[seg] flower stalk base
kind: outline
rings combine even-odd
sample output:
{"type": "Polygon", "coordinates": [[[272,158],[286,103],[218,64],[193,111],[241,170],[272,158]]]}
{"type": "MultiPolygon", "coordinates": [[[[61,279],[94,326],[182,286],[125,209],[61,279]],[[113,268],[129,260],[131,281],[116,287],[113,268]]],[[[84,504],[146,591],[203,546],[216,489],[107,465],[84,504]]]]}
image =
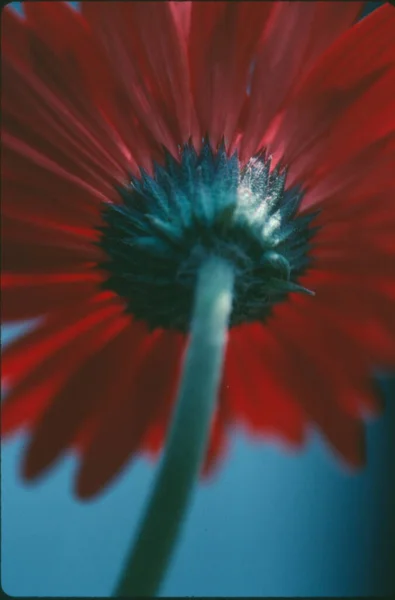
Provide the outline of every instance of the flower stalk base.
{"type": "Polygon", "coordinates": [[[126,562],[115,596],[128,597],[157,595],[173,553],[193,489],[204,459],[221,381],[232,303],[234,280],[234,270],[229,262],[217,257],[210,257],[201,266],[198,274],[189,342],[186,352],[180,386],[173,419],[156,482],[134,546],[126,562]]]}

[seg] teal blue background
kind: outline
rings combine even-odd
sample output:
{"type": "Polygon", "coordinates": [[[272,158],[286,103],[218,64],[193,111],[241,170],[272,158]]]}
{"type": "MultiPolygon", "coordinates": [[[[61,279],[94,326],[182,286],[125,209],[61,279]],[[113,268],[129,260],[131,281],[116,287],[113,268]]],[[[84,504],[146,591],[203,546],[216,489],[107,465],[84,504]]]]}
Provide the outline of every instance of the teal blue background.
{"type": "MultiPolygon", "coordinates": [[[[225,596],[376,596],[394,593],[393,557],[395,553],[395,485],[395,383],[388,380],[382,384],[388,400],[385,416],[368,427],[368,466],[360,475],[348,476],[315,433],[302,453],[292,455],[273,443],[251,441],[241,435],[234,436],[229,455],[214,481],[197,489],[177,550],[162,591],[164,595],[225,596]]],[[[72,481],[76,466],[75,456],[66,457],[40,482],[32,486],[23,485],[19,477],[19,465],[25,442],[24,436],[20,435],[5,444],[2,450],[2,586],[6,593],[16,596],[106,596],[111,593],[155,476],[155,466],[141,458],[131,465],[114,486],[98,499],[89,503],[80,503],[72,497],[72,481]]],[[[2,342],[7,343],[19,328],[4,328],[2,342]]]]}

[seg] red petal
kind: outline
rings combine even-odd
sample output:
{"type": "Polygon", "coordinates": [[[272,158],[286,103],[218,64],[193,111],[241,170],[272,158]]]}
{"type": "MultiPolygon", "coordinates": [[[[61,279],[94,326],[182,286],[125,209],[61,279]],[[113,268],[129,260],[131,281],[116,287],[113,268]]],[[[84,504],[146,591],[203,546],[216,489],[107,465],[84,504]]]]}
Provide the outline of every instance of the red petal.
{"type": "Polygon", "coordinates": [[[26,20],[13,10],[6,6],[1,14],[1,43],[3,55],[7,54],[15,60],[18,60],[26,64],[28,62],[29,52],[28,31],[26,25],[26,20]]]}
{"type": "Polygon", "coordinates": [[[29,221],[35,219],[44,218],[53,223],[79,227],[83,225],[91,229],[101,223],[100,206],[98,199],[91,196],[70,182],[61,182],[56,177],[44,176],[37,168],[33,176],[28,176],[32,174],[30,170],[23,179],[14,175],[6,174],[3,169],[2,186],[2,215],[29,221]]]}
{"type": "Polygon", "coordinates": [[[383,328],[387,330],[390,335],[395,336],[395,313],[393,309],[394,303],[394,298],[387,297],[378,291],[368,289],[363,285],[363,277],[360,282],[353,285],[345,286],[339,286],[334,283],[320,286],[316,291],[317,304],[326,310],[330,310],[341,318],[349,320],[354,323],[359,322],[361,326],[365,325],[373,321],[382,325],[383,328]]]}
{"type": "Polygon", "coordinates": [[[299,446],[304,439],[305,425],[305,418],[303,413],[293,397],[282,384],[282,364],[266,360],[266,356],[271,354],[270,347],[270,340],[262,326],[256,324],[241,327],[236,331],[232,332],[229,348],[229,353],[235,353],[233,364],[238,371],[243,393],[233,393],[230,400],[232,404],[232,413],[236,421],[242,421],[251,433],[262,435],[272,435],[286,440],[290,444],[299,446]]]}
{"type": "Polygon", "coordinates": [[[100,418],[99,426],[93,434],[93,439],[84,453],[80,470],[77,479],[77,493],[79,497],[86,498],[95,494],[118,473],[134,453],[140,450],[149,425],[156,421],[170,398],[174,399],[174,386],[178,377],[182,347],[180,336],[166,332],[161,334],[159,340],[143,332],[129,358],[130,362],[128,383],[123,380],[121,388],[116,387],[112,396],[112,401],[100,418]]]}
{"type": "Polygon", "coordinates": [[[54,372],[60,371],[63,376],[62,387],[35,421],[32,436],[29,442],[24,467],[24,475],[29,479],[33,478],[50,465],[71,445],[78,430],[84,427],[85,422],[98,410],[111,392],[117,372],[127,349],[125,341],[129,344],[130,332],[124,329],[131,320],[126,317],[114,320],[110,324],[99,322],[94,335],[86,336],[68,347],[68,362],[64,363],[61,353],[57,352],[57,362],[54,366],[54,372]]]}
{"type": "Polygon", "coordinates": [[[241,157],[246,159],[255,154],[271,121],[282,107],[283,103],[309,70],[311,66],[323,52],[344,31],[354,22],[363,4],[362,2],[282,2],[277,4],[267,35],[257,56],[252,79],[250,100],[248,104],[248,114],[243,130],[243,138],[241,148],[241,157]]]}
{"type": "Polygon", "coordinates": [[[171,2],[171,8],[175,22],[179,29],[181,35],[187,40],[189,36],[191,19],[192,6],[192,2],[188,0],[184,0],[183,2],[175,1],[171,2]]]}
{"type": "MultiPolygon", "coordinates": [[[[103,193],[112,193],[115,183],[126,180],[126,173],[108,152],[110,141],[109,137],[103,139],[103,135],[97,126],[93,129],[89,126],[89,122],[76,108],[67,106],[62,97],[58,97],[51,87],[47,87],[39,78],[22,66],[9,64],[5,58],[2,65],[3,73],[4,92],[2,100],[3,123],[6,145],[12,147],[8,140],[14,140],[14,149],[20,140],[32,149],[30,155],[39,153],[48,158],[73,176],[81,179],[103,193]]],[[[19,143],[18,148],[20,152],[22,147],[19,143]]]]}
{"type": "Polygon", "coordinates": [[[331,249],[320,248],[315,250],[316,268],[323,269],[329,273],[334,272],[338,272],[364,275],[368,277],[371,273],[377,276],[382,276],[393,279],[395,276],[395,262],[393,256],[376,251],[367,244],[355,244],[350,243],[347,248],[347,244],[341,245],[337,248],[333,244],[331,249]],[[361,260],[365,251],[368,255],[361,260]]]}
{"type": "Polygon", "coordinates": [[[258,42],[266,26],[273,7],[273,3],[261,2],[193,2],[192,7],[189,50],[193,94],[200,125],[201,137],[208,134],[214,148],[224,135],[227,144],[231,144],[246,95],[251,65],[258,42]]]}
{"type": "Polygon", "coordinates": [[[45,326],[27,337],[30,343],[23,355],[12,347],[10,352],[6,354],[5,360],[6,366],[5,376],[11,373],[11,388],[2,406],[2,434],[11,432],[22,425],[32,426],[43,410],[65,384],[68,378],[92,353],[99,351],[107,336],[112,334],[117,327],[125,327],[126,322],[125,318],[119,318],[119,311],[117,306],[108,306],[95,310],[90,314],[78,319],[75,313],[75,322],[67,328],[59,329],[52,328],[52,337],[44,338],[45,326]],[[42,336],[32,345],[34,334],[42,336]],[[13,358],[20,361],[13,366],[13,358]]]}
{"type": "MultiPolygon", "coordinates": [[[[395,11],[389,5],[381,7],[343,34],[320,59],[303,83],[295,97],[291,99],[285,110],[285,114],[271,147],[271,151],[280,155],[285,163],[294,165],[293,168],[298,170],[298,177],[301,177],[302,170],[296,161],[303,160],[303,173],[311,172],[320,165],[322,159],[320,151],[327,143],[327,137],[349,119],[351,128],[365,128],[365,112],[362,102],[371,95],[372,100],[367,100],[367,107],[381,104],[381,93],[376,92],[383,83],[378,83],[395,60],[395,47],[393,43],[395,31],[395,11]],[[355,113],[356,117],[354,122],[354,111],[358,101],[362,101],[355,113]]],[[[352,143],[351,138],[343,135],[340,142],[342,146],[352,143]]]]}
{"type": "Polygon", "coordinates": [[[64,223],[52,221],[44,216],[33,215],[29,217],[22,215],[16,218],[7,215],[1,223],[5,225],[3,235],[6,241],[23,242],[35,244],[41,243],[43,245],[73,249],[75,247],[81,250],[92,249],[94,244],[98,239],[98,233],[90,227],[85,227],[80,222],[80,226],[71,226],[64,223]],[[48,239],[43,239],[44,234],[48,239]]]}
{"type": "Polygon", "coordinates": [[[3,88],[3,126],[7,130],[36,146],[52,148],[51,157],[66,156],[69,162],[74,159],[75,176],[78,170],[95,169],[96,179],[95,183],[123,179],[128,168],[134,165],[128,150],[100,113],[99,107],[92,101],[87,84],[86,72],[98,72],[101,67],[101,55],[87,24],[79,12],[74,10],[66,3],[35,2],[26,6],[27,20],[22,23],[8,10],[2,33],[3,49],[3,81],[7,83],[3,88]]]}
{"type": "Polygon", "coordinates": [[[318,169],[312,179],[307,192],[303,199],[302,206],[306,209],[315,204],[325,202],[325,211],[330,210],[332,215],[336,209],[343,219],[352,211],[362,203],[371,203],[371,207],[377,203],[380,210],[380,198],[384,195],[392,195],[395,187],[394,175],[395,169],[395,134],[392,133],[378,140],[367,147],[363,148],[342,165],[338,165],[335,170],[323,171],[318,169]]]}
{"type": "MultiPolygon", "coordinates": [[[[2,136],[5,166],[9,169],[16,173],[17,164],[26,166],[19,171],[26,177],[30,170],[36,169],[40,172],[51,177],[56,176],[59,180],[59,185],[71,183],[76,185],[95,197],[98,197],[103,200],[107,200],[109,198],[96,187],[92,186],[83,179],[75,175],[54,161],[46,155],[39,152],[33,147],[27,143],[18,139],[11,135],[5,132],[2,136]]],[[[115,195],[114,189],[111,195],[115,195]]]]}
{"type": "Polygon", "coordinates": [[[7,272],[38,273],[50,272],[57,273],[63,271],[69,272],[84,270],[90,278],[90,271],[103,257],[102,250],[97,246],[98,234],[93,228],[70,226],[60,222],[52,221],[44,216],[21,214],[16,217],[10,217],[7,210],[2,214],[2,233],[3,249],[1,261],[3,270],[7,272]]]}
{"type": "Polygon", "coordinates": [[[4,322],[32,318],[64,309],[72,305],[83,303],[96,295],[103,280],[102,274],[89,270],[81,272],[39,275],[24,274],[12,275],[3,273],[1,278],[2,292],[1,308],[2,312],[2,318],[4,322]]]}
{"type": "MultiPolygon", "coordinates": [[[[97,80],[92,79],[92,84],[97,101],[128,142],[134,149],[136,135],[146,137],[145,149],[150,146],[151,159],[156,157],[161,143],[176,154],[178,144],[186,141],[191,134],[191,116],[185,41],[176,23],[170,3],[156,2],[148,5],[144,2],[123,3],[117,2],[108,3],[90,2],[82,4],[82,13],[94,31],[108,57],[109,69],[104,65],[97,80]],[[103,76],[107,78],[105,91],[107,98],[103,94],[103,76]]],[[[147,159],[140,150],[140,165],[146,167],[147,159]]]]}
{"type": "MultiPolygon", "coordinates": [[[[24,10],[29,28],[47,46],[52,49],[53,54],[61,58],[65,53],[85,50],[87,46],[86,42],[84,38],[89,36],[87,29],[79,11],[74,10],[68,2],[49,3],[37,1],[32,4],[26,4],[24,10]]],[[[74,77],[77,73],[73,73],[74,77]]]]}
{"type": "Polygon", "coordinates": [[[70,304],[61,311],[48,316],[41,326],[9,345],[4,351],[2,357],[2,377],[9,378],[13,380],[25,375],[35,369],[42,361],[79,335],[90,329],[92,323],[95,323],[98,317],[98,311],[107,310],[121,313],[122,309],[116,297],[106,291],[102,293],[93,295],[88,299],[82,302],[70,304]]]}
{"type": "Polygon", "coordinates": [[[371,77],[371,81],[365,80],[359,95],[352,104],[352,110],[346,108],[334,127],[326,135],[317,140],[303,153],[296,158],[290,173],[289,186],[298,181],[306,182],[311,179],[311,185],[329,177],[344,186],[354,179],[353,193],[367,177],[376,181],[375,170],[382,168],[384,161],[391,160],[394,167],[393,143],[395,127],[395,118],[392,99],[395,94],[395,69],[379,71],[371,77]],[[366,114],[371,115],[366,122],[366,114]]]}
{"type": "MultiPolygon", "coordinates": [[[[282,348],[286,348],[282,358],[283,383],[294,395],[312,422],[316,424],[330,444],[344,459],[348,464],[357,467],[363,465],[365,461],[365,433],[363,424],[340,409],[336,399],[338,388],[334,386],[329,373],[321,363],[311,358],[312,350],[304,341],[304,331],[285,322],[285,316],[289,311],[283,310],[281,316],[277,315],[270,325],[270,329],[273,336],[273,343],[281,344],[282,348]]],[[[275,351],[274,345],[271,351],[275,351]]]]}
{"type": "Polygon", "coordinates": [[[319,365],[322,371],[326,372],[330,387],[334,389],[334,400],[340,408],[355,418],[362,418],[368,415],[378,415],[382,409],[381,399],[373,381],[374,358],[369,347],[369,340],[367,339],[362,343],[357,343],[348,335],[347,330],[342,328],[341,323],[334,315],[327,311],[321,310],[318,302],[313,311],[309,313],[309,328],[305,329],[306,313],[302,309],[300,315],[294,314],[287,327],[304,330],[304,344],[306,354],[310,356],[311,361],[319,365]]]}
{"type": "MultiPolygon", "coordinates": [[[[22,273],[30,272],[28,274],[39,273],[67,273],[74,272],[76,273],[85,272],[89,281],[91,271],[95,268],[95,263],[92,258],[98,259],[99,254],[93,246],[89,252],[85,252],[80,249],[72,248],[52,247],[38,244],[37,245],[12,242],[8,242],[3,248],[2,257],[2,268],[5,272],[22,273]]],[[[101,281],[103,277],[99,277],[96,281],[101,281]]]]}
{"type": "Polygon", "coordinates": [[[127,169],[132,158],[129,150],[121,142],[119,134],[110,127],[100,111],[100,106],[91,95],[87,74],[102,74],[103,80],[105,75],[104,54],[82,14],[71,7],[69,3],[61,2],[48,4],[47,2],[34,2],[24,8],[31,31],[30,38],[30,56],[33,70],[46,85],[48,89],[52,91],[77,115],[81,118],[81,122],[99,142],[98,150],[115,165],[122,165],[122,170],[127,169]]]}

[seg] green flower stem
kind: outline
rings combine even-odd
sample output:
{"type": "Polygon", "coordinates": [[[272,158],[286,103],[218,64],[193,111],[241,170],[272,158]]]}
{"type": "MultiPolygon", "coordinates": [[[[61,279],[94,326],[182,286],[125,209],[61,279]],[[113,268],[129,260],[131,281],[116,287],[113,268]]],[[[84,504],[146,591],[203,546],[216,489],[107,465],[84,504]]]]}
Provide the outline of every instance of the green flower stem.
{"type": "Polygon", "coordinates": [[[221,378],[226,347],[229,317],[231,312],[234,278],[233,268],[228,262],[217,257],[210,257],[202,266],[199,272],[189,341],[184,361],[183,371],[173,419],[156,482],[134,546],[126,562],[115,596],[128,597],[157,595],[173,553],[188,504],[205,456],[212,418],[216,404],[221,378]]]}

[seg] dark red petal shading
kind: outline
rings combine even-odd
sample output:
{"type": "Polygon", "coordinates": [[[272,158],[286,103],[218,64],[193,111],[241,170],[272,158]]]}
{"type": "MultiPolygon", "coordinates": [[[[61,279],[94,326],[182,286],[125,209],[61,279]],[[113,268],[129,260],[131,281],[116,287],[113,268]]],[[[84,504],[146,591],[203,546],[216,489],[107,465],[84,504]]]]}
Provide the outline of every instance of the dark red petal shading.
{"type": "MultiPolygon", "coordinates": [[[[177,145],[186,141],[192,133],[192,122],[189,79],[186,57],[185,38],[181,33],[174,17],[174,13],[169,2],[134,2],[120,3],[89,2],[81,4],[82,13],[107,56],[108,64],[101,67],[100,76],[91,80],[96,100],[130,147],[134,149],[136,133],[141,129],[151,145],[151,160],[157,156],[161,143],[172,152],[177,153],[177,145]],[[106,88],[102,87],[105,76],[106,88]]],[[[147,157],[140,152],[138,165],[148,168],[147,157]]]]}
{"type": "Polygon", "coordinates": [[[272,120],[281,109],[285,101],[302,80],[312,65],[328,46],[354,22],[363,5],[363,2],[278,2],[266,36],[257,55],[252,78],[250,99],[247,103],[241,146],[241,159],[246,159],[256,153],[272,120]]]}
{"type": "Polygon", "coordinates": [[[306,420],[303,410],[293,394],[289,392],[283,384],[282,360],[276,362],[271,359],[271,341],[264,327],[259,324],[241,326],[231,332],[228,350],[229,360],[233,371],[232,376],[233,380],[239,379],[239,387],[234,386],[233,394],[229,398],[232,414],[237,423],[242,423],[246,426],[249,433],[255,435],[271,435],[293,446],[299,446],[304,440],[306,420]]]}
{"type": "Polygon", "coordinates": [[[35,368],[46,358],[73,339],[77,335],[83,333],[88,328],[91,318],[95,319],[95,313],[103,308],[115,306],[121,312],[121,308],[118,298],[110,292],[100,292],[96,291],[85,301],[66,305],[63,311],[59,311],[47,316],[39,327],[7,346],[2,355],[2,377],[14,379],[19,377],[35,368]]]}
{"type": "Polygon", "coordinates": [[[148,150],[146,140],[142,139],[139,126],[135,124],[135,138],[132,144],[126,145],[119,130],[114,130],[105,117],[97,97],[92,94],[91,83],[92,78],[101,82],[102,86],[106,87],[107,64],[104,52],[80,11],[76,11],[68,3],[58,2],[49,4],[46,2],[34,2],[26,6],[27,21],[30,28],[29,40],[30,48],[30,63],[34,71],[53,93],[63,100],[99,143],[97,150],[110,162],[107,166],[108,174],[114,175],[114,164],[118,164],[123,173],[127,170],[136,168],[143,157],[141,153],[148,150]]]}
{"type": "Polygon", "coordinates": [[[231,144],[245,99],[252,60],[258,44],[270,17],[274,4],[270,2],[193,2],[192,6],[189,45],[189,57],[191,73],[191,85],[200,127],[200,138],[208,133],[214,148],[224,135],[226,144],[231,144]]]}
{"type": "MultiPolygon", "coordinates": [[[[68,106],[63,97],[57,95],[50,83],[46,85],[43,80],[29,70],[27,65],[14,64],[5,58],[2,65],[3,92],[2,97],[3,125],[3,141],[6,148],[17,150],[21,154],[29,157],[40,154],[48,158],[62,169],[71,175],[84,181],[86,186],[90,185],[105,194],[114,195],[114,183],[126,180],[126,157],[121,158],[125,169],[112,157],[120,155],[119,148],[112,156],[109,151],[113,145],[109,132],[105,138],[98,127],[92,129],[82,113],[74,107],[68,106]],[[26,146],[31,148],[30,152],[21,150],[26,146]],[[25,106],[29,107],[28,113],[25,106]]],[[[61,69],[61,62],[56,68],[61,69]]]]}
{"type": "Polygon", "coordinates": [[[75,175],[54,161],[48,156],[39,152],[27,143],[5,132],[2,135],[3,148],[5,149],[5,167],[10,164],[14,174],[18,163],[26,165],[26,170],[19,171],[26,176],[34,169],[36,169],[51,176],[55,176],[59,178],[59,186],[65,182],[75,184],[87,192],[103,200],[108,200],[107,196],[85,181],[82,178],[75,175]]]}
{"type": "MultiPolygon", "coordinates": [[[[2,255],[2,268],[4,272],[19,273],[29,273],[29,275],[46,273],[70,273],[71,271],[77,274],[83,272],[87,273],[89,281],[91,275],[90,271],[95,268],[95,264],[92,260],[92,255],[97,256],[93,247],[88,250],[84,257],[84,251],[77,248],[57,247],[52,248],[49,244],[38,244],[36,246],[26,243],[8,242],[4,247],[2,255]]],[[[99,276],[95,281],[101,281],[103,277],[99,276]]]]}
{"type": "Polygon", "coordinates": [[[317,204],[325,203],[325,213],[326,221],[339,220],[344,222],[355,217],[357,211],[365,209],[365,215],[369,220],[382,213],[382,209],[389,211],[389,198],[393,195],[395,187],[394,175],[395,169],[395,132],[373,143],[368,148],[362,148],[348,161],[338,166],[333,171],[316,173],[303,199],[302,209],[307,209],[317,204]]]}
{"type": "MultiPolygon", "coordinates": [[[[343,161],[348,146],[354,148],[353,136],[346,137],[342,128],[346,124],[346,131],[362,128],[361,115],[370,118],[372,108],[382,108],[383,102],[389,111],[389,99],[380,88],[393,89],[393,77],[387,69],[395,63],[395,46],[393,42],[395,23],[395,10],[389,5],[381,7],[344,33],[317,62],[295,95],[290,99],[281,122],[270,147],[271,152],[279,155],[284,163],[291,165],[289,185],[295,183],[296,179],[293,173],[297,173],[297,180],[303,179],[303,183],[307,184],[307,176],[321,165],[323,160],[323,153],[331,135],[341,141],[343,161]],[[367,102],[368,113],[364,115],[364,101],[367,102]],[[389,78],[383,82],[381,78],[389,78]]],[[[359,131],[357,135],[357,149],[361,148],[360,141],[366,136],[379,135],[386,132],[379,127],[377,131],[366,123],[367,133],[359,131]]],[[[327,148],[333,152],[339,150],[339,142],[335,147],[330,143],[327,148]]],[[[378,114],[373,120],[381,118],[378,114]]]]}
{"type": "MultiPolygon", "coordinates": [[[[361,467],[365,461],[365,437],[364,424],[360,419],[352,417],[340,408],[337,399],[337,394],[342,391],[328,375],[327,368],[315,357],[316,346],[310,346],[304,342],[305,318],[299,323],[295,321],[292,309],[285,305],[278,310],[275,318],[270,325],[270,333],[273,342],[271,348],[272,356],[282,354],[281,361],[284,376],[283,383],[297,398],[311,423],[315,424],[330,444],[345,461],[349,465],[353,467],[361,467]],[[281,349],[286,348],[286,353],[281,349]]],[[[312,308],[308,317],[313,317],[314,313],[312,308]]],[[[325,342],[321,339],[320,344],[325,342]]]]}
{"type": "MultiPolygon", "coordinates": [[[[88,51],[90,55],[93,55],[93,48],[89,47],[92,42],[89,32],[79,11],[77,11],[67,2],[50,3],[40,1],[24,5],[24,13],[26,17],[29,33],[33,32],[35,37],[31,36],[32,40],[41,40],[52,52],[58,59],[69,59],[69,70],[66,71],[67,75],[73,76],[74,82],[70,82],[71,85],[83,82],[79,78],[80,74],[78,70],[73,72],[70,68],[73,66],[72,57],[66,55],[70,53],[77,55],[83,58],[84,51],[88,51]]],[[[41,69],[40,65],[34,65],[41,69]]],[[[95,65],[99,68],[99,63],[95,65]]]]}
{"type": "Polygon", "coordinates": [[[352,106],[352,110],[346,111],[326,137],[315,145],[313,151],[315,156],[313,161],[309,151],[305,157],[299,157],[293,167],[292,176],[294,180],[302,178],[307,181],[311,178],[311,188],[316,182],[320,183],[329,176],[341,175],[348,185],[352,179],[360,187],[362,181],[367,177],[366,168],[371,171],[384,166],[385,162],[391,161],[394,169],[395,155],[393,145],[395,126],[394,104],[393,99],[395,92],[395,69],[383,70],[383,74],[378,76],[371,86],[363,90],[359,97],[352,106]],[[365,164],[361,164],[362,158],[366,158],[365,164]]]}
{"type": "Polygon", "coordinates": [[[114,376],[118,376],[119,366],[122,362],[121,356],[126,357],[129,349],[130,331],[128,327],[131,318],[124,317],[112,320],[109,324],[100,322],[94,336],[86,336],[67,347],[69,363],[63,364],[61,353],[57,355],[57,361],[52,372],[61,372],[63,376],[63,385],[35,422],[27,450],[23,470],[26,478],[32,479],[53,463],[62,453],[72,446],[76,434],[102,407],[103,399],[111,395],[114,384],[114,376]]]}
{"type": "Polygon", "coordinates": [[[2,186],[3,201],[1,209],[4,216],[25,221],[30,221],[42,217],[56,225],[62,224],[72,227],[88,227],[92,230],[101,220],[99,208],[99,199],[92,196],[71,182],[63,182],[55,181],[47,172],[44,178],[40,169],[35,169],[35,175],[25,180],[18,177],[16,173],[6,174],[3,169],[2,186]]]}
{"type": "MultiPolygon", "coordinates": [[[[311,326],[305,329],[303,337],[307,355],[327,374],[327,383],[322,384],[334,390],[333,398],[340,408],[354,418],[362,419],[367,416],[376,415],[380,413],[382,409],[381,399],[373,380],[374,354],[370,349],[369,338],[365,339],[364,343],[359,343],[348,334],[347,329],[343,329],[341,320],[337,319],[337,315],[322,309],[318,300],[311,312],[311,326]]],[[[292,307],[295,311],[284,319],[290,329],[302,328],[306,318],[306,306],[300,303],[295,302],[292,307]]]]}
{"type": "Polygon", "coordinates": [[[9,433],[22,425],[34,423],[35,419],[64,384],[71,373],[92,353],[99,349],[103,329],[120,325],[125,326],[125,318],[121,317],[120,305],[109,300],[96,306],[93,301],[63,313],[62,318],[50,318],[35,330],[5,349],[2,361],[2,376],[10,387],[2,408],[2,433],[9,433]]]}
{"type": "Polygon", "coordinates": [[[85,267],[88,272],[86,265],[97,263],[102,257],[102,253],[97,246],[98,232],[92,229],[80,227],[70,227],[41,218],[35,217],[14,219],[2,214],[2,240],[3,244],[2,261],[2,269],[6,272],[36,272],[40,273],[51,272],[72,271],[74,267],[78,270],[85,267]]]}
{"type": "MultiPolygon", "coordinates": [[[[318,307],[330,311],[341,319],[347,320],[356,327],[358,323],[362,327],[370,324],[377,325],[395,339],[395,314],[393,308],[395,300],[394,288],[391,292],[390,286],[394,287],[394,282],[383,277],[354,276],[346,273],[342,276],[326,274],[326,280],[319,281],[316,273],[315,280],[311,274],[309,282],[315,284],[316,298],[318,307]]],[[[381,355],[381,359],[388,364],[394,361],[395,357],[393,351],[388,349],[385,357],[381,355]]],[[[313,305],[305,303],[306,313],[313,305]]],[[[296,304],[301,301],[295,298],[296,304]]],[[[393,349],[393,343],[388,347],[393,349]]]]}
{"type": "Polygon", "coordinates": [[[395,300],[395,294],[386,296],[376,290],[371,291],[360,285],[338,290],[335,286],[326,291],[322,290],[325,294],[317,304],[316,310],[323,314],[323,318],[329,322],[335,322],[352,339],[356,341],[359,347],[370,361],[370,367],[367,371],[370,375],[373,367],[386,368],[390,370],[394,368],[395,360],[395,314],[393,309],[395,300]],[[354,302],[356,294],[359,299],[358,303],[354,302]]]}
{"type": "Polygon", "coordinates": [[[124,357],[123,372],[114,382],[114,389],[98,419],[97,427],[93,429],[91,441],[84,450],[80,469],[77,478],[77,493],[79,497],[87,498],[95,494],[114,477],[134,454],[142,449],[142,442],[150,424],[156,420],[161,413],[163,405],[168,403],[170,398],[174,399],[175,389],[178,380],[183,341],[180,335],[169,332],[158,332],[147,336],[147,330],[142,327],[141,332],[131,339],[129,356],[124,357]]]}
{"type": "Polygon", "coordinates": [[[29,47],[26,23],[24,18],[13,10],[8,9],[5,7],[1,14],[1,34],[2,56],[8,56],[15,60],[23,61],[26,64],[29,60],[29,47]]]}
{"type": "Polygon", "coordinates": [[[82,269],[70,273],[28,274],[24,273],[12,274],[3,273],[1,279],[1,304],[2,318],[4,322],[25,319],[29,319],[49,313],[56,313],[70,306],[83,303],[96,295],[103,280],[102,274],[89,270],[82,269]]]}

